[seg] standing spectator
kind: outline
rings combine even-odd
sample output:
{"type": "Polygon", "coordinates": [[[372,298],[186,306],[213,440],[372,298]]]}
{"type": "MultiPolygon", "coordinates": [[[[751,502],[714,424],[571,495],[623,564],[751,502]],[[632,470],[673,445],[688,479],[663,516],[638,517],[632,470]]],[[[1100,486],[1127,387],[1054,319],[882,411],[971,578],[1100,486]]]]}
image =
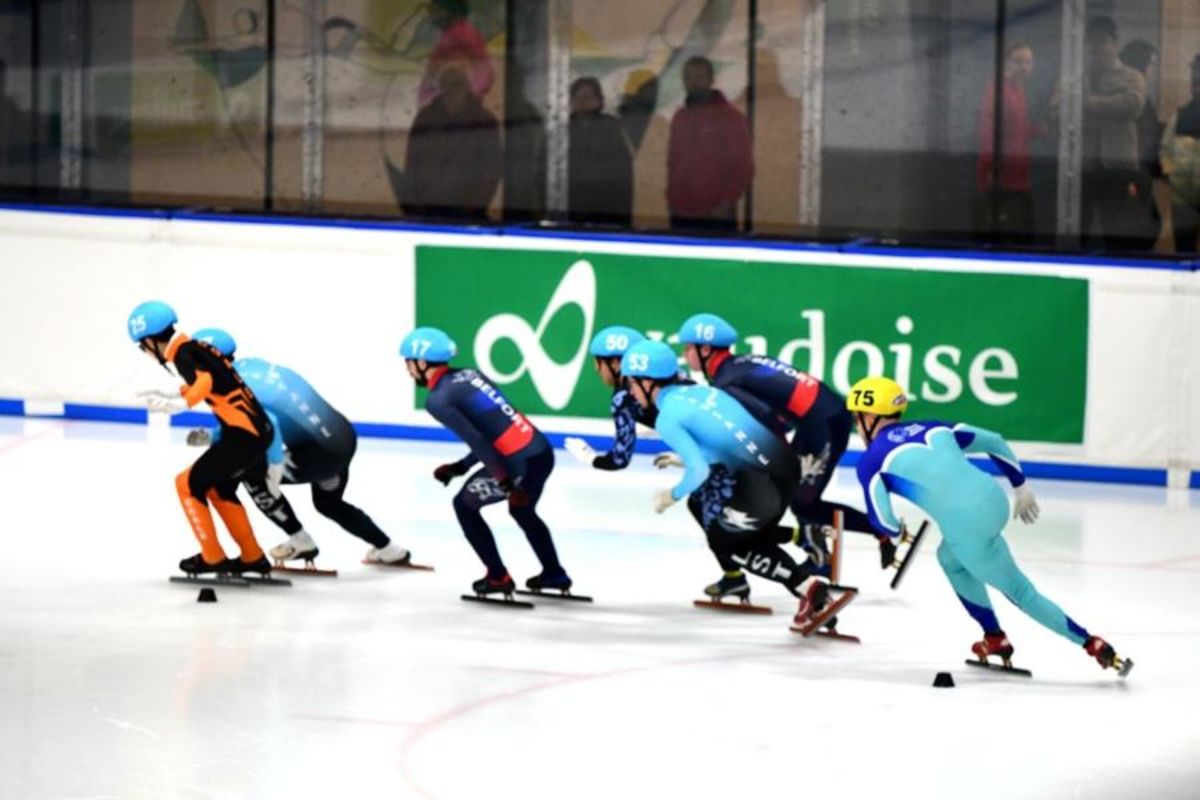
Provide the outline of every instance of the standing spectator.
{"type": "Polygon", "coordinates": [[[25,143],[22,139],[25,132],[26,122],[17,104],[7,93],[7,65],[4,59],[0,58],[0,196],[11,190],[27,189],[32,182],[27,178],[19,180],[13,167],[27,158],[27,154],[20,151],[25,143]]]}
{"type": "Polygon", "coordinates": [[[714,70],[711,61],[701,56],[692,56],[683,67],[683,81],[686,92],[685,106],[677,111],[671,122],[668,156],[668,185],[667,196],[672,228],[737,231],[737,203],[750,186],[754,167],[747,118],[729,103],[721,92],[713,88],[714,70]]]}
{"type": "Polygon", "coordinates": [[[1166,126],[1162,144],[1162,166],[1169,180],[1172,191],[1172,212],[1176,252],[1198,252],[1197,234],[1200,229],[1200,54],[1192,61],[1191,89],[1193,98],[1172,116],[1166,126]]]}
{"type": "Polygon", "coordinates": [[[433,0],[430,9],[430,20],[443,32],[430,55],[419,89],[419,106],[425,108],[438,93],[438,76],[444,66],[454,63],[465,66],[471,92],[481,100],[493,86],[494,72],[488,52],[485,38],[468,19],[469,8],[467,0],[433,0]]]}
{"type": "Polygon", "coordinates": [[[503,216],[506,222],[532,222],[543,219],[546,209],[546,141],[544,120],[538,109],[526,96],[526,84],[524,68],[519,61],[514,60],[508,64],[505,77],[506,82],[504,136],[503,216]]]}
{"type": "Polygon", "coordinates": [[[1031,144],[1038,132],[1031,118],[1027,101],[1026,86],[1034,71],[1035,58],[1032,47],[1025,43],[1017,43],[1007,48],[1002,85],[1001,149],[998,186],[994,186],[995,83],[990,81],[984,92],[980,114],[980,146],[976,178],[988,229],[994,229],[1003,241],[1022,243],[1030,241],[1034,225],[1033,201],[1031,188],[1031,144]]]}
{"type": "Polygon", "coordinates": [[[1089,22],[1086,32],[1088,60],[1084,91],[1082,210],[1082,229],[1086,242],[1093,222],[1098,226],[1100,244],[1107,249],[1115,249],[1132,244],[1129,234],[1131,227],[1130,222],[1140,207],[1137,182],[1139,161],[1137,123],[1146,99],[1145,80],[1139,72],[1122,64],[1119,57],[1116,25],[1110,17],[1096,17],[1089,22]]]}
{"type": "Polygon", "coordinates": [[[632,154],[621,123],[615,116],[603,113],[604,99],[602,87],[597,79],[591,76],[578,78],[570,89],[571,110],[569,133],[569,219],[575,222],[630,226],[632,219],[632,154]]]}
{"type": "Polygon", "coordinates": [[[465,71],[456,65],[443,67],[439,75],[439,93],[430,105],[418,112],[411,131],[406,156],[401,205],[406,215],[442,217],[482,222],[487,221],[487,208],[498,186],[502,169],[502,155],[498,121],[473,93],[465,71]]]}
{"type": "Polygon", "coordinates": [[[1161,218],[1156,203],[1154,189],[1155,181],[1162,178],[1163,174],[1159,160],[1159,152],[1163,131],[1155,105],[1150,96],[1149,87],[1153,84],[1158,63],[1157,48],[1143,40],[1135,40],[1125,44],[1120,53],[1120,59],[1124,65],[1133,69],[1143,76],[1147,87],[1146,101],[1137,120],[1137,127],[1139,162],[1137,181],[1137,191],[1140,209],[1133,220],[1131,233],[1137,241],[1137,249],[1151,251],[1157,243],[1161,229],[1161,218]]]}

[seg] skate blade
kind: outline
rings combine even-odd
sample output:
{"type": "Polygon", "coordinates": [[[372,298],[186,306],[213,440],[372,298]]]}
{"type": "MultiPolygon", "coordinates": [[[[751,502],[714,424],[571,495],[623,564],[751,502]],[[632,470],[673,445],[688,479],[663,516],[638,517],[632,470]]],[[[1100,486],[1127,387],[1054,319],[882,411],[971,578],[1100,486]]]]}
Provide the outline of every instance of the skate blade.
{"type": "Polygon", "coordinates": [[[898,563],[896,574],[891,581],[890,588],[894,590],[898,589],[908,570],[927,530],[930,522],[926,519],[921,525],[915,535],[911,536],[911,542],[905,555],[898,563]]]}
{"type": "Polygon", "coordinates": [[[516,590],[515,594],[524,596],[537,597],[554,600],[562,600],[591,603],[595,600],[590,596],[577,595],[569,592],[563,592],[556,590],[550,591],[520,590],[516,590]]]}
{"type": "MultiPolygon", "coordinates": [[[[815,632],[813,635],[834,640],[857,644],[861,644],[861,640],[858,636],[843,634],[835,630],[823,629],[815,632]]],[[[791,629],[794,632],[798,632],[794,625],[791,629]]]]}
{"type": "Polygon", "coordinates": [[[534,604],[528,602],[513,600],[510,596],[506,598],[499,598],[490,596],[472,595],[464,594],[460,596],[463,601],[495,605],[503,607],[528,610],[535,608],[534,604]]]}
{"type": "Polygon", "coordinates": [[[243,575],[239,577],[252,586],[281,587],[292,587],[292,581],[286,579],[274,578],[267,575],[252,577],[243,575]]]}
{"type": "Polygon", "coordinates": [[[857,597],[857,590],[847,589],[803,625],[793,625],[789,627],[791,631],[806,637],[818,632],[828,621],[857,597]]]}
{"type": "Polygon", "coordinates": [[[719,611],[750,614],[769,615],[774,613],[772,607],[757,605],[745,601],[733,602],[726,602],[718,600],[693,600],[694,607],[710,609],[719,611]]]}
{"type": "Polygon", "coordinates": [[[978,659],[966,659],[964,663],[975,668],[988,670],[994,672],[1029,678],[1032,678],[1032,672],[1025,669],[1015,667],[1011,667],[979,661],[978,659]]]}
{"type": "Polygon", "coordinates": [[[313,577],[332,577],[336,578],[338,574],[337,570],[327,570],[316,567],[314,563],[310,562],[306,563],[303,567],[296,567],[288,566],[282,562],[277,562],[272,568],[273,573],[289,574],[313,577]]]}
{"type": "Polygon", "coordinates": [[[433,566],[411,563],[412,562],[390,564],[389,563],[364,560],[360,563],[370,566],[392,569],[403,569],[421,571],[436,571],[433,566]]]}
{"type": "Polygon", "coordinates": [[[251,584],[243,578],[230,576],[203,576],[178,575],[169,577],[169,582],[174,583],[190,585],[220,587],[224,586],[246,588],[251,584]]]}

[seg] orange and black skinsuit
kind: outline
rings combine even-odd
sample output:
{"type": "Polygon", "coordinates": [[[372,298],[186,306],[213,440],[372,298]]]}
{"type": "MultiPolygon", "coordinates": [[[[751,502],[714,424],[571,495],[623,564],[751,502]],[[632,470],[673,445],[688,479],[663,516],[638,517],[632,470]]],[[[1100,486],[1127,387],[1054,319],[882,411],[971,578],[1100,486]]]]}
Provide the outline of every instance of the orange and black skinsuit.
{"type": "Polygon", "coordinates": [[[217,538],[214,521],[208,505],[210,500],[241,551],[241,560],[245,563],[257,562],[265,556],[254,535],[246,511],[237,498],[236,493],[242,474],[262,461],[273,437],[273,427],[261,405],[227,360],[213,347],[180,334],[169,343],[165,358],[172,363],[185,383],[179,391],[190,408],[203,401],[210,406],[221,427],[219,439],[188,469],[176,476],[176,487],[189,522],[201,546],[203,560],[210,565],[224,562],[226,556],[217,538]]]}

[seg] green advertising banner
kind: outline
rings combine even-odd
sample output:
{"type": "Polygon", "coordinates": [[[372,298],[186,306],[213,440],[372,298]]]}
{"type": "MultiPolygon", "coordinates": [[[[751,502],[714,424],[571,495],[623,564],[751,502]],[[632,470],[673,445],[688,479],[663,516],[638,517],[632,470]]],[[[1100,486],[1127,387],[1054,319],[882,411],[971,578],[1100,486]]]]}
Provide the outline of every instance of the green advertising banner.
{"type": "Polygon", "coordinates": [[[595,375],[587,348],[594,331],[612,324],[629,325],[672,343],[683,319],[702,310],[720,314],[740,332],[736,352],[766,354],[790,363],[845,393],[854,380],[880,372],[896,379],[911,394],[910,417],[964,421],[1000,431],[1015,440],[1061,443],[1082,443],[1087,377],[1088,285],[1086,280],[1009,274],[948,272],[591,253],[419,246],[416,255],[416,318],[419,324],[444,328],[459,344],[459,364],[477,367],[492,377],[516,406],[528,414],[606,417],[610,394],[595,375]]]}

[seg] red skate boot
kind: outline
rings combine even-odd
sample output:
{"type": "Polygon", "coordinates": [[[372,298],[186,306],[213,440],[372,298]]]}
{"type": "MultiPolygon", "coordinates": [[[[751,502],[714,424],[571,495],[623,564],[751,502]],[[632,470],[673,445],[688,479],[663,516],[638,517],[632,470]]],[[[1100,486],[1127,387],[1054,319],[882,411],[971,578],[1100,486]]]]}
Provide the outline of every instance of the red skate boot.
{"type": "Polygon", "coordinates": [[[985,634],[984,639],[975,643],[971,647],[972,652],[979,661],[986,664],[989,656],[998,656],[1005,668],[1012,668],[1011,658],[1014,653],[1014,649],[1003,630],[985,634]]]}
{"type": "Polygon", "coordinates": [[[857,590],[849,587],[832,587],[827,582],[811,576],[797,587],[799,604],[790,629],[806,637],[817,631],[857,596],[857,590]]]}
{"type": "Polygon", "coordinates": [[[1093,656],[1103,669],[1113,668],[1117,670],[1120,677],[1126,677],[1133,667],[1133,660],[1126,658],[1122,658],[1117,655],[1113,647],[1100,637],[1096,636],[1090,636],[1083,646],[1088,655],[1093,656]]]}

